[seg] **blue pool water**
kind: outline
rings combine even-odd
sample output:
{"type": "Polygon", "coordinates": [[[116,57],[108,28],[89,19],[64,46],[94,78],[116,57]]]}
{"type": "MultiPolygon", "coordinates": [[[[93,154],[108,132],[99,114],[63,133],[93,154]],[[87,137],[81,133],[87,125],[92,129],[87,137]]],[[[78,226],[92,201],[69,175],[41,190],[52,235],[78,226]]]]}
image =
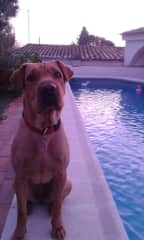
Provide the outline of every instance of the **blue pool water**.
{"type": "Polygon", "coordinates": [[[130,240],[140,240],[144,239],[144,85],[142,94],[136,94],[136,88],[137,84],[115,80],[107,80],[103,79],[99,80],[90,79],[83,80],[75,79],[71,81],[71,86],[79,109],[83,118],[85,127],[91,140],[94,149],[96,153],[96,156],[101,165],[118,208],[126,230],[130,240]]]}

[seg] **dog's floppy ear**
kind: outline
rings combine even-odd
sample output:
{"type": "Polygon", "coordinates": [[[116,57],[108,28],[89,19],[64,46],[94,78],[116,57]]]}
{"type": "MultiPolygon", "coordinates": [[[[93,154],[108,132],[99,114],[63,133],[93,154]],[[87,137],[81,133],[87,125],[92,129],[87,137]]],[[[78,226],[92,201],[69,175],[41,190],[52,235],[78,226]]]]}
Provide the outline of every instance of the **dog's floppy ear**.
{"type": "Polygon", "coordinates": [[[22,65],[21,65],[19,69],[15,70],[10,78],[10,83],[12,87],[21,89],[24,88],[25,74],[25,70],[27,65],[26,63],[22,65]]]}
{"type": "Polygon", "coordinates": [[[66,65],[62,62],[58,60],[57,59],[56,63],[60,69],[63,75],[64,79],[64,81],[66,81],[70,80],[74,73],[73,72],[70,67],[66,65]]]}

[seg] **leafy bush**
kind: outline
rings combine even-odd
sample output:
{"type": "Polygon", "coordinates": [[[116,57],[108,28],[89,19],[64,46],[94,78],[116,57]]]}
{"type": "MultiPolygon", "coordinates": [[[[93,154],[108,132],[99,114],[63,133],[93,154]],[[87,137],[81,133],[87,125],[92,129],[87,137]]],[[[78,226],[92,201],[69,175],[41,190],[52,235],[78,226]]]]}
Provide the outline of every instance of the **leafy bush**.
{"type": "Polygon", "coordinates": [[[26,62],[40,62],[41,60],[38,53],[36,52],[35,52],[31,54],[26,52],[26,53],[13,56],[13,66],[15,70],[16,68],[20,67],[20,65],[26,62]]]}
{"type": "Polygon", "coordinates": [[[0,89],[1,91],[8,90],[9,88],[9,79],[14,70],[20,67],[20,65],[26,62],[40,62],[41,60],[38,53],[37,52],[31,53],[33,54],[27,53],[15,55],[7,52],[7,53],[4,54],[0,56],[0,89]]]}

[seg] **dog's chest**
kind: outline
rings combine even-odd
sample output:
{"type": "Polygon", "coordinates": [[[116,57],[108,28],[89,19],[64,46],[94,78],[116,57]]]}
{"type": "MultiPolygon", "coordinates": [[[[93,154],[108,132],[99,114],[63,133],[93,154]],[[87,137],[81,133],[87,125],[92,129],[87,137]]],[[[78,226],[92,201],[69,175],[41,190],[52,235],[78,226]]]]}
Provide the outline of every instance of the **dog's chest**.
{"type": "Polygon", "coordinates": [[[49,142],[47,138],[47,136],[43,136],[39,142],[38,144],[38,148],[42,151],[47,152],[48,150],[48,146],[49,142]]]}
{"type": "Polygon", "coordinates": [[[20,176],[27,177],[34,183],[47,183],[55,176],[60,172],[63,172],[67,167],[69,160],[69,154],[67,140],[63,132],[62,131],[58,131],[50,135],[42,136],[37,135],[39,134],[30,134],[26,130],[21,132],[17,135],[13,144],[13,155],[12,159],[15,170],[20,176]],[[23,139],[23,145],[20,140],[23,139]],[[21,139],[19,139],[20,134],[21,135],[21,139]]]}
{"type": "Polygon", "coordinates": [[[38,183],[45,183],[50,181],[57,173],[60,169],[63,169],[64,162],[63,159],[65,159],[63,150],[63,146],[55,140],[54,141],[44,136],[42,138],[37,141],[33,142],[33,144],[30,144],[32,148],[27,151],[33,153],[29,156],[25,156],[25,164],[27,171],[28,169],[28,174],[32,182],[37,184],[38,183]]]}
{"type": "Polygon", "coordinates": [[[35,146],[35,151],[33,151],[33,157],[30,162],[29,168],[31,172],[31,176],[32,176],[34,182],[46,182],[50,180],[56,172],[57,168],[55,162],[55,157],[49,149],[49,142],[44,136],[35,146]]]}

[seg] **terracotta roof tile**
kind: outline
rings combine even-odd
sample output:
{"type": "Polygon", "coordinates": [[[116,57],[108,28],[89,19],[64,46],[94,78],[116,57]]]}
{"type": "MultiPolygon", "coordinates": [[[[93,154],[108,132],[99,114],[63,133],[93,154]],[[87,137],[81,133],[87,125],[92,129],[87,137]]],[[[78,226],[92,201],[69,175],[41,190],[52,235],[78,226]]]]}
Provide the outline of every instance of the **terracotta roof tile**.
{"type": "Polygon", "coordinates": [[[14,50],[15,55],[16,54],[31,53],[37,52],[43,60],[44,59],[50,59],[54,58],[55,59],[59,59],[76,60],[76,59],[85,61],[86,60],[107,61],[123,61],[124,57],[124,48],[122,47],[108,46],[93,46],[85,45],[87,46],[71,45],[58,45],[38,44],[28,44],[23,47],[14,50]]]}

